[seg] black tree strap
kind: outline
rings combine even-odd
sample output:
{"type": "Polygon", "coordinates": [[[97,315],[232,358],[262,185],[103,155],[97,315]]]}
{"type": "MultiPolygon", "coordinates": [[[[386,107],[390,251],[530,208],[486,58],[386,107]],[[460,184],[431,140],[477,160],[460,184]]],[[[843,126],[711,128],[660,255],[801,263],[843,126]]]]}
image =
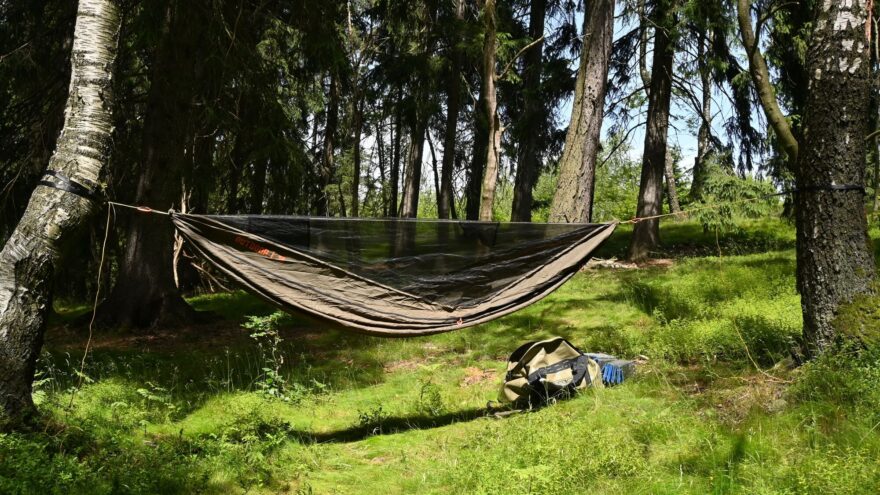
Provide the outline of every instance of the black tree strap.
{"type": "Polygon", "coordinates": [[[860,185],[848,184],[833,184],[831,185],[811,185],[799,187],[792,190],[792,192],[806,192],[829,191],[849,191],[856,190],[865,192],[865,187],[860,185]]]}
{"type": "Polygon", "coordinates": [[[99,185],[88,180],[89,186],[73,180],[60,172],[52,170],[47,170],[42,180],[37,184],[42,186],[49,187],[65,191],[87,199],[97,201],[101,199],[98,193],[99,185]]]}

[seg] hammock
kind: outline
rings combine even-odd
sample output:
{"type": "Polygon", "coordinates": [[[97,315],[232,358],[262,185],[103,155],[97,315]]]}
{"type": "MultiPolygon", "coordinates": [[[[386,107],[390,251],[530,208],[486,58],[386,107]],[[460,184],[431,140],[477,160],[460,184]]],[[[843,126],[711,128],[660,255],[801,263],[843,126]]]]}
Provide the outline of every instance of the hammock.
{"type": "Polygon", "coordinates": [[[380,336],[421,336],[459,329],[490,321],[536,302],[563,284],[584,265],[593,251],[612,233],[617,224],[566,224],[506,223],[397,219],[364,219],[276,216],[218,216],[171,213],[175,227],[197,254],[205,258],[242,287],[284,310],[296,310],[337,323],[354,330],[380,336]]]}

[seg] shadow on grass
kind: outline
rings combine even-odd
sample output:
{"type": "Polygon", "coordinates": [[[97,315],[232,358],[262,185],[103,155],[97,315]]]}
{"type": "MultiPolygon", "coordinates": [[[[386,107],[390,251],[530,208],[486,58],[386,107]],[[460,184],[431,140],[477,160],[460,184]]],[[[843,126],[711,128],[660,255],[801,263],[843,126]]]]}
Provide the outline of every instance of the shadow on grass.
{"type": "Polygon", "coordinates": [[[375,421],[366,422],[347,428],[334,431],[317,433],[292,429],[289,433],[290,437],[295,439],[301,443],[344,443],[360,441],[373,436],[398,434],[413,430],[422,430],[443,427],[458,423],[467,422],[482,418],[490,418],[493,411],[483,408],[474,408],[438,415],[419,415],[390,417],[375,421]]]}

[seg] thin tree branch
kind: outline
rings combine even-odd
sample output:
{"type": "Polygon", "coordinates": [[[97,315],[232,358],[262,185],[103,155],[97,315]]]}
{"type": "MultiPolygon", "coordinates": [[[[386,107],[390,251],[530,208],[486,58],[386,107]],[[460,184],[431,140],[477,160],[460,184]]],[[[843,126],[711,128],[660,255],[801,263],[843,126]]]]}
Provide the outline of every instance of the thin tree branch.
{"type": "Polygon", "coordinates": [[[646,125],[647,121],[643,121],[628,129],[626,133],[622,139],[617,143],[603,160],[596,167],[597,170],[612,158],[617,151],[623,144],[627,143],[631,134],[638,128],[646,125]]]}
{"type": "Polygon", "coordinates": [[[504,68],[500,74],[496,75],[495,80],[503,79],[509,71],[518,58],[526,51],[530,48],[542,42],[546,38],[542,35],[541,37],[533,41],[518,51],[512,59],[508,63],[504,68]]]}

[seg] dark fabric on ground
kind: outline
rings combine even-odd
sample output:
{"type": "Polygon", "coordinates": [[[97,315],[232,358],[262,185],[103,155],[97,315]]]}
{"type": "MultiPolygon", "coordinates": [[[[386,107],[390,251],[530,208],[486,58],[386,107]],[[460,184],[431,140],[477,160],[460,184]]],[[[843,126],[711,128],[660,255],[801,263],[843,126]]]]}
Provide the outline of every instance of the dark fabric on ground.
{"type": "Polygon", "coordinates": [[[276,216],[209,216],[172,214],[172,221],[190,247],[246,289],[284,309],[297,309],[366,333],[385,336],[427,335],[476,325],[515,311],[544,297],[571,277],[589,258],[590,253],[613,232],[616,224],[556,224],[476,222],[394,219],[358,219],[276,216]]]}

